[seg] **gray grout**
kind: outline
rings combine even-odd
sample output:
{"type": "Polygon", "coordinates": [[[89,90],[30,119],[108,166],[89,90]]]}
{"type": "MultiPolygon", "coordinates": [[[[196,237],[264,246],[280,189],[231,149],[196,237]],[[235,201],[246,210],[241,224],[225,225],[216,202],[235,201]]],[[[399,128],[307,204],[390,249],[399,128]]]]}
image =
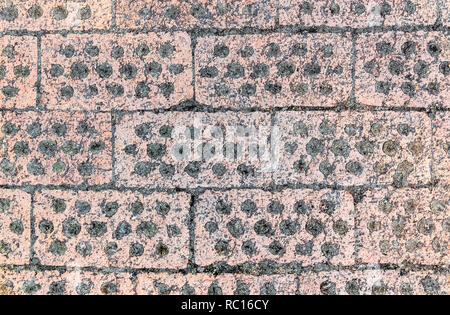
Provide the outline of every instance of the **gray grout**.
{"type": "MultiPolygon", "coordinates": [[[[119,109],[105,110],[82,110],[60,109],[45,109],[45,112],[52,113],[80,113],[116,113],[119,115],[123,115],[141,113],[149,113],[160,114],[176,112],[193,112],[216,113],[236,112],[241,113],[262,112],[269,113],[289,111],[305,112],[310,111],[349,112],[378,112],[382,111],[393,112],[428,112],[432,110],[436,112],[450,112],[450,108],[446,108],[442,106],[436,106],[433,103],[426,107],[386,106],[377,106],[367,105],[353,101],[350,107],[345,104],[338,104],[334,106],[327,107],[321,106],[298,106],[276,107],[249,107],[245,108],[229,107],[214,107],[197,102],[193,99],[188,99],[181,102],[177,105],[169,108],[142,109],[128,110],[119,109]],[[191,106],[184,105],[189,103],[191,106]]],[[[15,108],[0,108],[0,112],[15,112],[19,113],[26,112],[36,112],[41,113],[44,109],[40,107],[28,107],[23,109],[15,108]]]]}
{"type": "Polygon", "coordinates": [[[187,222],[189,233],[189,254],[188,263],[187,267],[189,271],[194,271],[196,267],[195,252],[195,215],[197,200],[198,198],[196,194],[191,194],[190,196],[189,215],[189,219],[188,217],[189,222],[187,222]]]}
{"type": "Polygon", "coordinates": [[[193,33],[190,34],[191,43],[191,47],[192,63],[192,79],[193,95],[193,99],[196,103],[196,75],[195,58],[195,54],[197,42],[197,38],[195,34],[193,33]]]}
{"type": "Polygon", "coordinates": [[[382,271],[393,270],[400,271],[406,269],[411,272],[426,271],[430,271],[441,274],[450,274],[450,265],[433,265],[413,264],[406,262],[399,264],[356,263],[352,265],[332,265],[326,262],[319,263],[302,267],[301,262],[295,262],[280,264],[274,261],[266,261],[268,260],[257,263],[247,263],[231,266],[218,263],[207,266],[198,266],[194,268],[182,268],[178,269],[168,268],[142,268],[120,267],[99,267],[95,266],[79,267],[32,264],[17,265],[7,264],[0,264],[0,268],[10,269],[15,271],[28,270],[32,270],[40,272],[49,271],[69,272],[75,269],[88,272],[118,273],[139,274],[158,274],[163,273],[174,274],[205,273],[217,275],[228,274],[252,275],[256,276],[263,275],[287,275],[285,274],[300,275],[312,272],[319,273],[333,271],[364,271],[377,270],[382,271]],[[273,267],[271,271],[265,269],[268,264],[273,267]]]}
{"type": "Polygon", "coordinates": [[[30,254],[29,260],[30,264],[32,264],[34,260],[35,254],[34,250],[34,246],[36,239],[35,227],[36,223],[35,220],[34,211],[35,199],[34,201],[35,194],[31,193],[30,215],[30,251],[29,256],[30,254]]]}
{"type": "Polygon", "coordinates": [[[350,27],[334,27],[323,25],[315,26],[293,25],[281,25],[270,28],[245,27],[239,28],[202,28],[198,27],[188,28],[174,27],[170,28],[164,27],[140,28],[122,28],[116,27],[108,29],[70,30],[63,29],[55,30],[41,30],[37,31],[21,30],[6,30],[0,31],[0,37],[5,36],[34,36],[80,34],[125,34],[129,33],[136,34],[159,33],[168,33],[179,32],[194,33],[199,37],[216,36],[264,34],[285,33],[296,34],[313,33],[311,34],[322,33],[354,33],[358,34],[371,33],[402,32],[434,31],[443,32],[450,32],[450,27],[441,25],[441,23],[430,25],[416,24],[397,26],[396,25],[390,26],[350,27]]]}
{"type": "MultiPolygon", "coordinates": [[[[259,186],[247,185],[222,187],[216,186],[201,186],[184,188],[180,187],[170,187],[172,186],[161,187],[129,186],[107,184],[103,185],[41,185],[43,184],[31,185],[27,184],[23,185],[0,185],[0,189],[16,189],[23,190],[29,193],[34,191],[51,190],[58,190],[63,191],[67,190],[74,191],[94,191],[99,192],[103,191],[116,190],[124,192],[126,191],[140,193],[145,195],[158,192],[175,193],[183,192],[196,195],[202,194],[206,191],[217,191],[248,190],[258,190],[280,192],[284,190],[297,189],[308,189],[315,190],[332,189],[338,191],[352,191],[356,189],[381,189],[396,188],[395,186],[387,184],[340,185],[336,183],[316,183],[312,184],[292,183],[278,184],[271,183],[266,186],[259,186]]],[[[402,188],[419,189],[424,189],[438,186],[435,180],[424,184],[403,186],[402,188]]]]}
{"type": "Polygon", "coordinates": [[[112,13],[111,22],[111,30],[115,30],[117,27],[117,14],[116,12],[117,0],[111,0],[111,15],[112,13]]]}

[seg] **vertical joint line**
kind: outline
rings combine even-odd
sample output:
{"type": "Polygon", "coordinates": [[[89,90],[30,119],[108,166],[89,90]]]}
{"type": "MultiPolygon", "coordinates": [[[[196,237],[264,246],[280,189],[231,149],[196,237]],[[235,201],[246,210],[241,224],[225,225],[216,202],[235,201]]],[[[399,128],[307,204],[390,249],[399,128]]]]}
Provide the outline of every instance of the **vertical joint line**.
{"type": "MultiPolygon", "coordinates": [[[[358,203],[355,199],[355,196],[352,195],[353,200],[354,212],[354,220],[353,233],[354,239],[354,265],[357,266],[359,262],[358,260],[359,256],[359,231],[360,221],[358,207],[358,203]]],[[[361,197],[364,199],[365,197],[366,196],[361,197]]],[[[358,201],[362,203],[362,200],[358,201]]]]}
{"type": "Polygon", "coordinates": [[[34,245],[36,240],[35,225],[34,209],[35,197],[35,191],[34,191],[30,193],[31,195],[30,214],[30,251],[29,255],[30,255],[29,259],[29,263],[32,265],[34,262],[34,258],[35,254],[34,249],[34,245]]]}
{"type": "Polygon", "coordinates": [[[274,24],[275,22],[275,27],[277,30],[280,26],[280,22],[278,21],[280,21],[279,17],[280,7],[278,0],[275,4],[276,8],[275,6],[275,19],[274,24]]]}
{"type": "Polygon", "coordinates": [[[296,278],[296,295],[301,295],[301,290],[300,275],[297,275],[296,278]]]}
{"type": "Polygon", "coordinates": [[[117,7],[117,0],[111,0],[111,29],[113,30],[117,29],[116,9],[117,7]]]}
{"type": "Polygon", "coordinates": [[[187,268],[188,272],[196,266],[195,259],[195,209],[197,201],[197,197],[196,197],[195,193],[191,193],[190,197],[189,212],[188,224],[189,236],[189,253],[188,264],[187,268]]]}
{"type": "Polygon", "coordinates": [[[42,96],[42,64],[41,66],[42,59],[42,53],[41,49],[42,43],[42,36],[38,34],[37,39],[37,69],[36,90],[36,107],[39,108],[42,104],[41,100],[42,96]]]}
{"type": "Polygon", "coordinates": [[[193,96],[193,100],[196,101],[196,76],[195,57],[195,51],[197,44],[197,36],[193,31],[191,32],[190,33],[191,42],[191,46],[192,66],[192,78],[193,96]]]}

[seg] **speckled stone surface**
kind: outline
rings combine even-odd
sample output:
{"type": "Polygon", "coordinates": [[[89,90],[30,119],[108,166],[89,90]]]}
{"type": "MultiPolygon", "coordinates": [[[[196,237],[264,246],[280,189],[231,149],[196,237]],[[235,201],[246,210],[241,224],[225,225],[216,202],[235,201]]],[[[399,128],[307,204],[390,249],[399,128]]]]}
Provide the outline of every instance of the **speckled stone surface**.
{"type": "Polygon", "coordinates": [[[213,187],[255,185],[266,185],[270,183],[272,173],[269,170],[271,166],[269,137],[270,133],[270,117],[263,113],[218,113],[214,114],[198,113],[172,113],[164,115],[148,113],[142,114],[123,115],[117,124],[116,159],[118,183],[127,186],[166,187],[197,187],[208,186],[213,187]]]}
{"type": "Polygon", "coordinates": [[[435,127],[433,135],[434,147],[434,158],[433,160],[436,179],[442,184],[446,186],[450,185],[449,171],[450,169],[450,126],[449,122],[450,120],[450,116],[448,112],[446,113],[439,113],[433,123],[435,127]]]}
{"type": "Polygon", "coordinates": [[[439,6],[441,9],[441,13],[442,23],[446,26],[450,26],[450,4],[447,2],[449,1],[441,0],[439,1],[438,2],[439,6]]]}
{"type": "Polygon", "coordinates": [[[385,189],[374,190],[367,194],[367,198],[357,207],[361,226],[358,245],[360,248],[358,252],[358,259],[365,262],[386,263],[400,263],[404,261],[409,261],[413,263],[432,265],[433,264],[444,264],[449,261],[450,251],[449,241],[450,237],[450,197],[447,189],[420,189],[416,190],[406,189],[399,190],[385,189]]]}
{"type": "Polygon", "coordinates": [[[7,30],[29,30],[38,31],[43,29],[48,30],[86,30],[94,28],[102,29],[110,26],[112,19],[112,2],[108,0],[27,0],[17,1],[7,0],[0,3],[0,31],[7,30]]]}
{"type": "Polygon", "coordinates": [[[450,54],[448,37],[436,32],[427,33],[423,32],[409,33],[390,32],[385,34],[375,34],[358,38],[357,42],[358,58],[356,62],[356,97],[358,101],[364,104],[376,106],[382,105],[396,107],[404,106],[421,107],[436,103],[448,105],[444,100],[450,97],[449,93],[450,79],[449,74],[450,70],[449,66],[450,54]]]}
{"type": "Polygon", "coordinates": [[[201,38],[196,48],[196,54],[200,57],[196,58],[196,96],[198,101],[219,107],[231,107],[244,108],[249,107],[332,106],[347,101],[350,96],[351,86],[351,58],[342,57],[351,54],[352,44],[349,36],[337,34],[320,34],[294,35],[274,34],[270,36],[251,35],[245,36],[213,37],[201,38]]]}
{"type": "Polygon", "coordinates": [[[354,237],[353,233],[356,214],[353,205],[353,199],[349,193],[326,190],[315,191],[311,190],[286,190],[281,193],[273,193],[254,190],[239,191],[233,190],[225,193],[205,193],[200,198],[196,213],[196,233],[197,263],[201,265],[207,265],[221,261],[225,261],[233,265],[245,262],[260,262],[266,260],[272,260],[282,263],[298,262],[305,266],[311,265],[322,262],[329,262],[336,265],[348,265],[354,261],[354,237]]]}
{"type": "Polygon", "coordinates": [[[450,294],[450,76],[450,3],[445,0],[51,0],[0,0],[0,295],[110,295],[217,295],[221,294],[250,295],[446,295],[450,294]]]}
{"type": "Polygon", "coordinates": [[[190,47],[190,39],[187,34],[178,32],[171,34],[167,33],[132,35],[90,35],[46,36],[43,40],[43,46],[42,57],[44,66],[42,75],[43,95],[43,103],[47,108],[60,109],[100,110],[123,109],[149,109],[170,107],[193,96],[192,79],[192,67],[190,47]]]}
{"type": "Polygon", "coordinates": [[[168,294],[185,295],[234,295],[296,295],[297,283],[295,275],[269,275],[261,276],[239,275],[223,275],[215,276],[207,274],[191,275],[176,275],[163,273],[158,275],[152,275],[142,274],[138,276],[137,287],[136,294],[143,295],[168,294]]]}
{"type": "Polygon", "coordinates": [[[276,1],[254,0],[233,0],[229,1],[215,0],[202,0],[198,1],[188,0],[184,1],[170,0],[166,1],[154,0],[117,0],[117,22],[120,27],[141,28],[159,28],[163,27],[170,28],[187,28],[198,27],[205,28],[209,27],[232,28],[249,26],[267,28],[275,25],[276,11],[276,1]]]}
{"type": "Polygon", "coordinates": [[[0,38],[0,100],[1,108],[23,108],[35,106],[36,102],[36,90],[35,86],[37,78],[36,70],[37,66],[37,54],[36,50],[37,44],[36,38],[28,36],[19,37],[5,36],[0,38]]]}
{"type": "Polygon", "coordinates": [[[36,235],[36,256],[43,264],[52,265],[67,265],[80,267],[91,266],[110,266],[150,268],[181,268],[187,263],[188,255],[188,234],[187,226],[190,197],[182,193],[173,195],[161,194],[153,194],[147,197],[138,194],[107,191],[100,193],[82,193],[45,191],[35,197],[35,206],[34,213],[37,226],[36,235]]]}
{"type": "Polygon", "coordinates": [[[27,194],[19,190],[12,190],[0,189],[0,264],[8,263],[19,264],[25,264],[28,262],[30,255],[30,222],[29,209],[31,205],[31,197],[27,194]]]}
{"type": "Polygon", "coordinates": [[[367,27],[404,24],[433,24],[437,19],[437,11],[436,1],[430,0],[358,0],[354,1],[346,0],[327,0],[309,1],[279,0],[279,14],[280,24],[285,25],[296,24],[312,26],[326,25],[329,26],[353,26],[367,27]]]}
{"type": "Polygon", "coordinates": [[[447,275],[432,274],[434,272],[412,272],[402,275],[400,272],[392,270],[385,271],[373,270],[367,270],[365,271],[351,272],[347,271],[316,273],[309,273],[299,276],[299,293],[307,295],[428,295],[449,295],[450,277],[447,275]]]}
{"type": "Polygon", "coordinates": [[[84,113],[80,112],[68,113],[61,113],[51,112],[47,113],[25,112],[3,112],[0,121],[1,129],[0,134],[2,159],[0,163],[0,184],[42,184],[46,185],[69,184],[102,184],[107,183],[111,180],[112,172],[111,143],[111,115],[107,113],[84,113]]]}
{"type": "Polygon", "coordinates": [[[275,181],[280,184],[291,183],[324,183],[347,185],[386,184],[400,187],[406,184],[416,185],[429,183],[431,179],[430,167],[431,161],[431,124],[426,115],[421,113],[397,113],[393,112],[373,113],[343,112],[344,113],[314,112],[295,114],[291,112],[281,112],[276,118],[279,129],[284,131],[280,138],[278,167],[274,174],[275,181]]]}
{"type": "Polygon", "coordinates": [[[40,272],[24,270],[17,272],[5,269],[0,274],[0,294],[3,295],[129,295],[134,293],[133,284],[129,276],[125,274],[121,274],[79,271],[75,269],[61,273],[57,271],[50,271],[40,272]]]}

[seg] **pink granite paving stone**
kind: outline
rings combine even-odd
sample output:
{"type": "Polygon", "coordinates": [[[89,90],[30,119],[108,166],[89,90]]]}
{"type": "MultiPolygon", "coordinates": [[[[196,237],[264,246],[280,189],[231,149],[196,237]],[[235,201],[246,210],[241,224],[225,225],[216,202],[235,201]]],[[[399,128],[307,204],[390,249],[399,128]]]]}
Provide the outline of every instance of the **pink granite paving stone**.
{"type": "Polygon", "coordinates": [[[450,70],[449,62],[450,54],[448,39],[443,33],[435,32],[426,33],[422,32],[412,33],[391,32],[382,34],[373,34],[362,36],[357,39],[356,88],[356,100],[364,105],[399,107],[403,106],[418,107],[426,107],[434,103],[438,103],[448,108],[448,102],[450,82],[449,76],[450,70]]]}
{"type": "Polygon", "coordinates": [[[110,182],[112,177],[111,140],[111,115],[106,113],[92,114],[78,112],[70,113],[4,112],[0,119],[0,139],[2,139],[0,150],[2,157],[0,164],[0,184],[53,184],[102,184],[110,182]]]}
{"type": "Polygon", "coordinates": [[[206,274],[186,275],[162,273],[162,274],[138,274],[137,294],[140,295],[236,295],[296,295],[297,283],[295,275],[267,275],[261,276],[239,275],[226,274],[217,276],[206,274]]]}
{"type": "Polygon", "coordinates": [[[26,264],[29,262],[30,245],[30,219],[31,197],[29,194],[19,190],[14,190],[0,189],[0,264],[26,264]]]}
{"type": "Polygon", "coordinates": [[[207,37],[199,39],[196,49],[196,97],[198,101],[215,107],[231,107],[235,108],[258,107],[270,108],[275,107],[302,106],[333,106],[348,100],[351,89],[351,62],[352,44],[349,36],[334,34],[294,35],[278,34],[262,35],[231,36],[219,37],[207,37]]]}
{"type": "Polygon", "coordinates": [[[49,271],[39,272],[28,270],[12,271],[14,270],[4,270],[0,271],[0,295],[127,295],[134,294],[133,285],[128,274],[121,274],[81,271],[76,269],[61,273],[57,271],[49,271]]]}
{"type": "Polygon", "coordinates": [[[449,172],[450,168],[450,117],[449,113],[437,113],[436,118],[433,122],[434,126],[433,133],[433,164],[435,175],[438,181],[446,185],[450,185],[450,176],[449,172]]]}
{"type": "Polygon", "coordinates": [[[155,0],[119,0],[117,3],[117,23],[120,27],[133,28],[159,28],[163,27],[172,28],[212,27],[231,28],[250,26],[264,28],[274,27],[276,15],[275,1],[253,0],[239,1],[241,0],[201,0],[197,1],[189,0],[183,1],[171,0],[167,1],[155,0]]]}
{"type": "Polygon", "coordinates": [[[240,186],[262,184],[268,184],[271,179],[271,155],[269,138],[270,134],[270,117],[264,113],[217,113],[213,114],[201,113],[178,113],[174,112],[168,114],[138,113],[130,115],[123,115],[117,124],[116,155],[116,171],[118,175],[118,184],[129,186],[164,187],[183,187],[240,186]]]}
{"type": "Polygon", "coordinates": [[[286,190],[280,193],[272,193],[259,190],[233,190],[228,192],[207,192],[200,197],[196,212],[196,263],[203,266],[223,261],[231,265],[247,262],[260,262],[266,260],[273,260],[279,263],[301,262],[305,266],[321,262],[328,262],[338,265],[351,265],[354,261],[354,238],[355,214],[352,197],[349,193],[326,190],[315,191],[311,190],[286,190]]]}
{"type": "Polygon", "coordinates": [[[300,113],[282,112],[276,115],[275,125],[282,131],[277,149],[279,153],[278,166],[274,174],[274,181],[279,184],[292,183],[335,183],[341,185],[385,184],[397,186],[425,184],[431,181],[430,167],[431,163],[431,124],[426,114],[414,112],[397,113],[393,112],[344,112],[339,113],[327,112],[304,112],[300,113]]]}
{"type": "Polygon", "coordinates": [[[184,193],[174,194],[156,193],[146,196],[134,193],[123,193],[115,191],[95,192],[53,191],[45,191],[36,195],[34,211],[37,237],[35,248],[36,256],[42,264],[79,267],[94,266],[111,266],[145,268],[182,268],[186,266],[188,257],[188,233],[187,226],[190,197],[184,193]]]}
{"type": "Polygon", "coordinates": [[[431,265],[438,265],[448,263],[450,254],[449,240],[450,236],[450,219],[449,212],[450,202],[448,190],[441,188],[431,189],[401,189],[397,190],[387,189],[379,189],[368,192],[362,203],[357,207],[360,220],[359,235],[359,250],[358,257],[362,262],[377,263],[401,263],[405,261],[418,264],[431,265]]]}
{"type": "Polygon", "coordinates": [[[187,33],[173,33],[131,34],[85,35],[71,34],[66,36],[54,35],[44,37],[42,47],[43,70],[42,74],[43,94],[43,104],[49,109],[75,109],[98,110],[125,109],[145,109],[166,108],[176,105],[180,102],[193,97],[192,78],[192,58],[190,48],[190,39],[187,33]]]}
{"type": "Polygon", "coordinates": [[[36,53],[37,42],[35,38],[27,36],[20,37],[4,36],[0,38],[0,108],[23,108],[35,106],[36,102],[35,87],[37,76],[37,51],[36,53]]]}
{"type": "Polygon", "coordinates": [[[353,1],[347,0],[325,0],[309,1],[279,0],[278,4],[279,10],[279,19],[281,25],[289,25],[296,24],[308,26],[318,26],[323,25],[337,27],[365,27],[395,25],[399,26],[413,24],[420,24],[431,25],[435,23],[437,19],[437,8],[435,0],[357,0],[353,1]]]}
{"type": "Polygon", "coordinates": [[[443,274],[434,274],[431,272],[415,272],[411,271],[403,276],[399,271],[389,270],[385,271],[381,270],[368,270],[355,272],[343,271],[338,271],[318,273],[309,273],[299,275],[299,290],[302,295],[449,295],[450,276],[443,274]]]}
{"type": "Polygon", "coordinates": [[[97,28],[100,29],[105,29],[110,27],[112,18],[112,1],[106,0],[24,0],[19,1],[7,0],[0,3],[0,31],[7,30],[58,30],[62,29],[73,30],[81,30],[97,28]]]}

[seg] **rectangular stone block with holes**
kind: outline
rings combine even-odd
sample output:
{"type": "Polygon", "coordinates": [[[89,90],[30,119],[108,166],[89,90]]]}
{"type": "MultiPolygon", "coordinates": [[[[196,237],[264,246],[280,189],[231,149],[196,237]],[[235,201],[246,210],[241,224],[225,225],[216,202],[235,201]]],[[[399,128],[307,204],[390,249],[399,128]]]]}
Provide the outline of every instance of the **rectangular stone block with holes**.
{"type": "Polygon", "coordinates": [[[429,271],[411,271],[406,274],[393,270],[367,270],[354,272],[348,271],[336,271],[316,273],[307,273],[299,275],[299,292],[303,295],[426,295],[448,295],[450,286],[450,276],[443,274],[435,274],[429,271]]]}
{"type": "Polygon", "coordinates": [[[449,122],[450,120],[450,114],[447,112],[439,112],[441,113],[436,113],[436,117],[433,121],[433,166],[436,178],[440,182],[446,185],[450,185],[450,176],[449,172],[450,168],[450,126],[449,122]]]}
{"type": "Polygon", "coordinates": [[[138,109],[147,109],[166,108],[177,105],[182,101],[193,97],[192,76],[192,56],[190,46],[190,37],[185,33],[174,33],[128,34],[111,34],[107,35],[93,34],[81,35],[77,34],[44,36],[42,43],[42,66],[43,104],[50,109],[81,109],[85,110],[138,109]]]}
{"type": "Polygon", "coordinates": [[[105,29],[110,27],[112,18],[112,1],[108,0],[69,0],[65,1],[55,0],[35,1],[37,0],[22,0],[20,1],[3,1],[0,5],[0,31],[9,30],[30,30],[34,31],[45,30],[76,30],[105,29]]]}
{"type": "Polygon", "coordinates": [[[216,107],[231,107],[235,108],[258,107],[321,106],[329,107],[348,101],[351,90],[351,63],[352,45],[350,36],[337,34],[307,34],[303,35],[281,34],[271,34],[269,35],[256,35],[213,37],[199,38],[195,53],[196,83],[196,97],[197,101],[216,107]]]}
{"type": "Polygon", "coordinates": [[[37,257],[42,264],[63,266],[65,265],[77,267],[94,266],[101,267],[112,266],[138,268],[184,268],[187,264],[189,252],[188,245],[189,241],[188,220],[190,197],[183,193],[172,194],[156,193],[146,196],[135,193],[123,193],[116,191],[93,192],[57,191],[45,191],[36,195],[34,210],[37,238],[34,249],[37,257]]]}
{"type": "Polygon", "coordinates": [[[216,276],[207,274],[188,275],[163,273],[157,274],[150,274],[142,273],[138,275],[136,294],[141,295],[220,295],[296,295],[297,285],[297,280],[295,275],[266,275],[258,276],[225,274],[216,276]]]}
{"type": "Polygon", "coordinates": [[[352,112],[344,111],[339,113],[314,111],[316,112],[279,112],[275,118],[275,125],[280,131],[280,140],[278,146],[275,150],[279,153],[278,167],[274,175],[275,182],[279,184],[292,183],[325,183],[343,185],[383,184],[398,186],[424,184],[431,182],[430,166],[431,162],[431,125],[430,120],[425,113],[413,112],[352,112]]]}
{"type": "Polygon", "coordinates": [[[12,36],[2,36],[0,39],[0,108],[22,108],[31,107],[36,105],[36,91],[35,87],[37,76],[37,39],[29,36],[18,37],[12,36]]]}
{"type": "Polygon", "coordinates": [[[362,262],[379,263],[401,263],[405,261],[418,264],[431,265],[437,265],[444,264],[449,261],[450,249],[448,242],[450,238],[450,218],[449,214],[450,204],[448,190],[440,188],[422,189],[414,190],[410,189],[388,190],[380,189],[367,192],[363,201],[357,207],[360,219],[359,234],[359,258],[362,262]]]}
{"type": "Polygon", "coordinates": [[[29,264],[30,244],[30,219],[31,197],[29,194],[19,190],[0,189],[0,264],[29,264]]]}
{"type": "Polygon", "coordinates": [[[121,273],[116,274],[112,273],[91,272],[76,270],[68,271],[61,273],[58,271],[39,271],[23,270],[17,271],[5,269],[0,272],[0,295],[127,295],[134,294],[134,288],[129,274],[121,273]]]}
{"type": "Polygon", "coordinates": [[[116,130],[116,170],[119,185],[131,186],[160,187],[227,187],[257,185],[266,185],[271,182],[270,117],[267,113],[212,113],[172,112],[168,114],[156,114],[148,113],[125,114],[118,119],[116,130]]]}
{"type": "Polygon", "coordinates": [[[276,13],[275,1],[251,0],[242,1],[234,0],[229,1],[209,0],[192,1],[194,0],[181,1],[173,0],[161,2],[157,0],[119,0],[117,3],[117,23],[119,27],[132,28],[191,28],[196,27],[205,28],[210,27],[229,28],[244,27],[249,26],[263,28],[273,27],[275,25],[276,13]]]}
{"type": "Polygon", "coordinates": [[[390,32],[381,34],[369,34],[357,37],[356,86],[356,100],[364,105],[398,107],[406,106],[413,107],[427,107],[436,103],[448,108],[450,79],[449,75],[450,71],[449,61],[450,57],[450,52],[448,48],[448,39],[442,32],[421,32],[413,33],[390,32]]]}
{"type": "Polygon", "coordinates": [[[78,184],[86,183],[90,185],[102,184],[110,182],[112,177],[111,138],[111,114],[103,113],[91,114],[79,112],[73,113],[51,112],[44,113],[32,112],[4,112],[0,118],[0,135],[1,143],[0,152],[3,156],[0,163],[0,184],[18,185],[23,184],[40,184],[45,185],[78,184]]]}
{"type": "Polygon", "coordinates": [[[414,24],[423,24],[430,25],[434,24],[437,19],[437,9],[435,0],[409,0],[403,1],[385,0],[360,0],[356,1],[342,0],[335,0],[331,1],[327,0],[306,1],[284,0],[279,0],[278,4],[279,20],[281,25],[289,25],[296,24],[308,26],[318,26],[323,25],[337,27],[366,27],[395,25],[400,26],[414,24]]]}
{"type": "Polygon", "coordinates": [[[301,262],[304,267],[322,262],[329,262],[335,265],[351,265],[354,261],[354,236],[355,214],[352,197],[349,193],[327,190],[285,190],[278,193],[274,193],[257,190],[233,190],[226,192],[206,192],[200,196],[196,210],[196,230],[195,237],[196,263],[203,266],[223,261],[231,265],[247,262],[257,263],[266,260],[272,260],[280,263],[301,262]]]}

